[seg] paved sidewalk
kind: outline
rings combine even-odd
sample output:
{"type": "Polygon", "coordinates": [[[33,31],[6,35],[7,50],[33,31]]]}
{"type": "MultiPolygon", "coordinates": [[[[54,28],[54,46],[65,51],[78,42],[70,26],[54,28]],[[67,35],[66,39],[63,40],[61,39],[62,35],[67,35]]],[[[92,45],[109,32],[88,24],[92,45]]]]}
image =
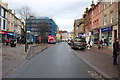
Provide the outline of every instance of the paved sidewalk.
{"type": "Polygon", "coordinates": [[[28,60],[35,56],[41,52],[49,47],[53,46],[55,44],[48,44],[44,43],[42,44],[38,44],[29,48],[29,51],[26,57],[24,58],[27,59],[28,59],[28,60]]]}
{"type": "MultiPolygon", "coordinates": [[[[116,66],[112,64],[113,57],[112,56],[112,50],[106,48],[99,50],[97,48],[93,48],[85,51],[81,51],[77,50],[75,51],[77,55],[92,67],[106,78],[118,78],[119,66],[116,65],[116,66]]],[[[119,57],[120,59],[120,56],[119,57]]]]}
{"type": "MultiPolygon", "coordinates": [[[[2,71],[3,77],[7,74],[12,71],[17,67],[23,63],[26,59],[25,59],[28,54],[28,53],[23,52],[26,50],[24,50],[25,46],[22,44],[23,45],[17,44],[17,46],[16,47],[12,47],[4,45],[2,47],[2,71]]],[[[35,48],[31,50],[33,50],[32,53],[33,51],[32,56],[36,55],[36,53],[37,53],[47,47],[49,47],[45,44],[39,44],[35,45],[29,45],[29,51],[31,47],[33,47],[35,48]]]]}
{"type": "Polygon", "coordinates": [[[100,53],[102,53],[106,54],[110,56],[113,56],[113,51],[112,47],[105,47],[104,45],[104,47],[100,49],[99,50],[97,46],[95,46],[91,48],[91,50],[96,51],[100,53]]]}
{"type": "Polygon", "coordinates": [[[25,56],[27,53],[24,52],[24,45],[20,45],[18,43],[16,47],[12,47],[4,45],[2,47],[2,71],[3,77],[5,75],[11,71],[18,66],[24,61],[23,56],[25,56]]]}

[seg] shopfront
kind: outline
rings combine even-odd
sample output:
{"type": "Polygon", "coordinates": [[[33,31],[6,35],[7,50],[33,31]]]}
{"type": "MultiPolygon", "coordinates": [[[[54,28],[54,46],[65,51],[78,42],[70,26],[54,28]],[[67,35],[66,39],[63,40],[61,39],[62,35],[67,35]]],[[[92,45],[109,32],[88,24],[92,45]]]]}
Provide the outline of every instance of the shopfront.
{"type": "Polygon", "coordinates": [[[7,33],[7,38],[9,39],[13,39],[14,37],[14,33],[10,32],[7,33]]]}
{"type": "Polygon", "coordinates": [[[93,29],[92,36],[92,40],[94,44],[97,44],[99,40],[99,29],[95,29],[94,31],[93,29]]]}
{"type": "Polygon", "coordinates": [[[114,27],[111,26],[109,27],[103,28],[101,29],[102,39],[104,43],[105,46],[112,46],[112,28],[114,27]]]}
{"type": "Polygon", "coordinates": [[[0,42],[4,43],[6,38],[7,32],[5,31],[0,30],[0,42]]]}

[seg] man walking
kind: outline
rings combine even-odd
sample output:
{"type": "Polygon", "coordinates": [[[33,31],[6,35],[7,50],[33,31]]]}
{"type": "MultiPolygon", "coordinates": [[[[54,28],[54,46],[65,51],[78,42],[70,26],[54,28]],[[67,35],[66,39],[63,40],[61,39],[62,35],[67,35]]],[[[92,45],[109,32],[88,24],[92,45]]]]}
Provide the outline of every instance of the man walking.
{"type": "Polygon", "coordinates": [[[113,44],[113,65],[118,65],[117,60],[117,58],[119,54],[119,46],[118,39],[115,39],[114,43],[113,44]]]}

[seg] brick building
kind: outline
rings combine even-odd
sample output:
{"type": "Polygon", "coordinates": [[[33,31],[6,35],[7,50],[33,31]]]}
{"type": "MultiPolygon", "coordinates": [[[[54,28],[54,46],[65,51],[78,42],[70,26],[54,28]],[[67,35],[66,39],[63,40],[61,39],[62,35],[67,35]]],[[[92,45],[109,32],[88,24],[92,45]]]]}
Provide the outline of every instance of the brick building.
{"type": "Polygon", "coordinates": [[[95,5],[93,1],[91,6],[92,10],[92,31],[91,29],[92,35],[92,40],[94,43],[95,45],[99,40],[99,34],[100,20],[100,2],[99,2],[95,5]]]}

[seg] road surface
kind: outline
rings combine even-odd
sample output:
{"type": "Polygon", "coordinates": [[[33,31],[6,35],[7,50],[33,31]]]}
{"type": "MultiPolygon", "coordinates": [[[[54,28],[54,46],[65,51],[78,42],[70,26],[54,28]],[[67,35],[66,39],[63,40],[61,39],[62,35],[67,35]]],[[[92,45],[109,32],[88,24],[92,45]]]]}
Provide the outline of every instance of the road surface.
{"type": "Polygon", "coordinates": [[[83,61],[75,54],[67,43],[61,42],[63,43],[58,43],[55,45],[47,49],[41,53],[32,58],[31,60],[27,61],[24,63],[18,68],[14,71],[7,75],[6,78],[92,78],[91,74],[89,72],[93,69],[83,61]]]}

